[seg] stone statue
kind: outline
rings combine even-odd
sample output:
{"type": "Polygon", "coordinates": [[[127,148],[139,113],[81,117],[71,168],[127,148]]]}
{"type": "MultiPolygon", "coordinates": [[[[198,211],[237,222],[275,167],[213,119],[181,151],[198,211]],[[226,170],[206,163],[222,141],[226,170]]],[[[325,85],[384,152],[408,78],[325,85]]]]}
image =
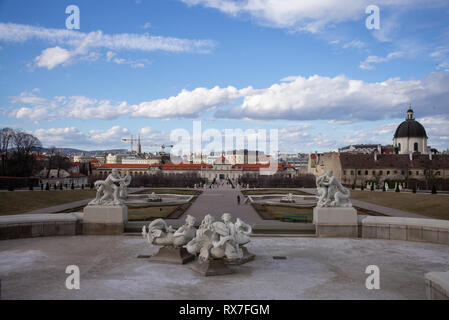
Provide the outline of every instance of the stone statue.
{"type": "Polygon", "coordinates": [[[229,261],[233,261],[241,259],[244,257],[244,251],[247,252],[247,250],[243,250],[242,246],[250,242],[250,235],[252,231],[251,227],[240,219],[237,219],[236,224],[231,221],[232,216],[228,213],[222,215],[222,221],[218,221],[214,222],[214,218],[210,215],[206,215],[199,228],[194,239],[189,242],[186,247],[188,252],[192,254],[199,254],[198,258],[200,263],[205,261],[208,259],[219,259],[223,258],[229,261]]]}
{"type": "Polygon", "coordinates": [[[153,192],[148,196],[148,200],[151,202],[159,202],[161,201],[161,197],[157,194],[154,192],[153,192]]]}
{"type": "Polygon", "coordinates": [[[195,236],[186,246],[187,251],[191,254],[199,254],[200,261],[206,261],[209,257],[209,252],[212,246],[212,244],[214,233],[212,225],[214,221],[214,217],[208,214],[203,219],[197,231],[195,236]]]}
{"type": "Polygon", "coordinates": [[[124,203],[120,198],[120,188],[117,184],[125,183],[127,178],[121,178],[120,174],[116,168],[113,168],[108,176],[105,180],[99,180],[95,182],[95,188],[97,189],[96,198],[87,205],[93,205],[112,206],[121,205],[124,203]]]}
{"type": "Polygon", "coordinates": [[[194,226],[196,220],[193,216],[187,215],[185,222],[180,228],[176,230],[166,224],[166,222],[162,219],[157,219],[151,222],[148,228],[148,233],[144,225],[142,229],[142,234],[144,238],[146,238],[149,243],[153,245],[167,246],[171,246],[177,248],[184,246],[194,238],[196,234],[196,229],[194,226]]]}
{"type": "Polygon", "coordinates": [[[288,203],[295,203],[295,200],[293,199],[293,195],[292,193],[288,193],[285,197],[281,198],[281,201],[279,202],[288,203]]]}
{"type": "Polygon", "coordinates": [[[120,199],[125,200],[128,198],[128,189],[127,189],[131,182],[132,178],[129,174],[128,172],[125,176],[123,181],[121,182],[120,183],[120,188],[119,195],[120,199]]]}
{"type": "Polygon", "coordinates": [[[349,199],[350,195],[350,190],[342,186],[339,180],[333,175],[333,171],[329,170],[327,173],[321,176],[317,177],[316,182],[317,190],[319,198],[317,205],[319,207],[352,207],[352,204],[349,199]]]}

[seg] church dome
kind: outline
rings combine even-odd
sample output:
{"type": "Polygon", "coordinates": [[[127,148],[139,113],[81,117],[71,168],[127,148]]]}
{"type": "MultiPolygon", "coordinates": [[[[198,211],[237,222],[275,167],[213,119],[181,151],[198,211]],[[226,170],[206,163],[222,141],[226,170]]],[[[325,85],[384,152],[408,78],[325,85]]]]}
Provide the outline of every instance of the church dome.
{"type": "Polygon", "coordinates": [[[419,122],[414,119],[413,115],[413,111],[414,110],[410,109],[407,112],[407,119],[404,121],[398,126],[394,135],[394,138],[412,137],[417,138],[427,138],[427,136],[425,128],[419,122]]]}

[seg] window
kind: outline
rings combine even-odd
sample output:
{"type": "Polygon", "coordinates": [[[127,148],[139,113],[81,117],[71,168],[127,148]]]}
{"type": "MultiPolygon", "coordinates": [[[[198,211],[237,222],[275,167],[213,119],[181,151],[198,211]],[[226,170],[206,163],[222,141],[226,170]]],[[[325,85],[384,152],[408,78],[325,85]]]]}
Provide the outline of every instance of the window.
{"type": "Polygon", "coordinates": [[[416,141],[414,144],[414,151],[418,151],[418,144],[416,141]]]}
{"type": "Polygon", "coordinates": [[[419,175],[419,171],[416,171],[416,175],[419,175]]]}
{"type": "Polygon", "coordinates": [[[398,145],[398,149],[400,152],[401,148],[401,143],[399,143],[398,145]]]}
{"type": "Polygon", "coordinates": [[[397,170],[394,170],[394,174],[397,174],[397,170]]]}
{"type": "Polygon", "coordinates": [[[372,172],[372,175],[375,175],[376,173],[376,171],[374,169],[372,172]]]}
{"type": "Polygon", "coordinates": [[[379,172],[379,175],[383,175],[383,171],[381,169],[379,172]]]}
{"type": "Polygon", "coordinates": [[[354,175],[354,171],[352,169],[351,171],[351,175],[354,175]]]}
{"type": "Polygon", "coordinates": [[[357,174],[360,175],[361,175],[361,170],[358,170],[357,174]]]}
{"type": "Polygon", "coordinates": [[[368,175],[369,174],[367,169],[365,172],[365,175],[368,175]]]}
{"type": "Polygon", "coordinates": [[[412,175],[412,171],[409,171],[409,175],[412,175]]]}
{"type": "Polygon", "coordinates": [[[390,171],[386,171],[388,172],[385,174],[389,175],[390,173],[390,171]]]}
{"type": "Polygon", "coordinates": [[[343,174],[346,175],[346,170],[345,171],[344,169],[343,174]]]}

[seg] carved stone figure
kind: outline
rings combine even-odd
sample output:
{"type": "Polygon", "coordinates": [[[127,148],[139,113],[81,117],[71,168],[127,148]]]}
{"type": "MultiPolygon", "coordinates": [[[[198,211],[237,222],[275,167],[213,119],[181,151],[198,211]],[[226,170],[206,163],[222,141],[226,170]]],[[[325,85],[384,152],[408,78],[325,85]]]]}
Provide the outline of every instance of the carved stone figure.
{"type": "Polygon", "coordinates": [[[168,246],[172,246],[176,248],[181,247],[185,245],[195,237],[196,233],[196,229],[194,226],[196,219],[192,216],[188,215],[185,220],[185,224],[176,230],[166,224],[166,222],[162,219],[157,219],[151,222],[148,228],[148,233],[144,225],[142,231],[142,235],[147,239],[149,243],[153,245],[168,246]]]}
{"type": "Polygon", "coordinates": [[[329,170],[327,173],[321,176],[317,177],[316,182],[317,189],[319,198],[317,205],[319,207],[352,207],[352,204],[349,199],[350,195],[350,190],[342,186],[339,180],[333,175],[333,171],[329,170]]]}
{"type": "Polygon", "coordinates": [[[152,192],[148,197],[149,201],[152,202],[159,202],[161,201],[161,197],[157,194],[154,192],[152,192]]]}
{"type": "Polygon", "coordinates": [[[157,254],[151,257],[149,261],[178,264],[184,264],[194,260],[195,256],[188,253],[184,246],[194,238],[196,234],[196,230],[194,226],[196,219],[188,214],[185,221],[185,224],[176,230],[166,224],[166,222],[162,219],[157,219],[150,223],[148,227],[148,233],[145,226],[142,229],[142,235],[150,244],[155,245],[162,246],[159,250],[157,254]]]}
{"type": "Polygon", "coordinates": [[[120,183],[120,188],[119,195],[120,199],[125,200],[128,198],[128,189],[127,189],[131,182],[132,178],[129,174],[128,172],[125,176],[123,181],[121,182],[120,183]]]}
{"type": "Polygon", "coordinates": [[[127,178],[121,178],[118,169],[114,168],[105,180],[99,180],[95,182],[95,188],[97,189],[96,198],[89,203],[89,205],[94,205],[111,206],[122,205],[123,201],[120,199],[120,187],[116,184],[125,183],[127,178]]]}
{"type": "Polygon", "coordinates": [[[285,197],[281,198],[280,202],[285,203],[295,203],[295,200],[293,199],[293,195],[292,193],[288,193],[285,197]]]}
{"type": "Polygon", "coordinates": [[[232,217],[228,212],[222,215],[222,221],[218,221],[214,222],[214,218],[210,215],[206,215],[201,224],[194,239],[188,243],[186,247],[189,253],[195,254],[199,254],[199,261],[203,262],[209,259],[217,259],[224,258],[228,261],[233,261],[242,259],[248,251],[242,249],[243,245],[249,243],[252,230],[251,226],[247,224],[238,218],[235,223],[231,222],[232,217]]]}

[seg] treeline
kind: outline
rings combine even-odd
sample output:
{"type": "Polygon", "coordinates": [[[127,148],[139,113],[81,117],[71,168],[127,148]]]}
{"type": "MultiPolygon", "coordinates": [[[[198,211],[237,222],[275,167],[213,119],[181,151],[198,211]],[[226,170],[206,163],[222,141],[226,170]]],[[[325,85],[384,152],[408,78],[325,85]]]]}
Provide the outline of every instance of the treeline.
{"type": "MultiPolygon", "coordinates": [[[[132,176],[130,187],[192,187],[192,189],[195,185],[199,186],[205,183],[207,181],[200,177],[199,173],[169,174],[158,173],[149,175],[147,174],[135,176],[132,176]]],[[[98,180],[104,180],[106,176],[92,176],[89,180],[90,183],[93,183],[98,180]]]]}
{"type": "Polygon", "coordinates": [[[39,149],[42,145],[39,139],[31,134],[24,132],[21,130],[16,130],[9,128],[2,128],[0,131],[0,151],[1,157],[0,176],[20,177],[28,177],[32,175],[37,168],[37,161],[33,152],[39,149]]]}
{"type": "Polygon", "coordinates": [[[279,173],[272,175],[263,175],[253,176],[248,174],[241,176],[238,180],[239,184],[245,188],[248,184],[250,188],[315,188],[315,176],[311,174],[302,174],[289,177],[279,173]]]}

